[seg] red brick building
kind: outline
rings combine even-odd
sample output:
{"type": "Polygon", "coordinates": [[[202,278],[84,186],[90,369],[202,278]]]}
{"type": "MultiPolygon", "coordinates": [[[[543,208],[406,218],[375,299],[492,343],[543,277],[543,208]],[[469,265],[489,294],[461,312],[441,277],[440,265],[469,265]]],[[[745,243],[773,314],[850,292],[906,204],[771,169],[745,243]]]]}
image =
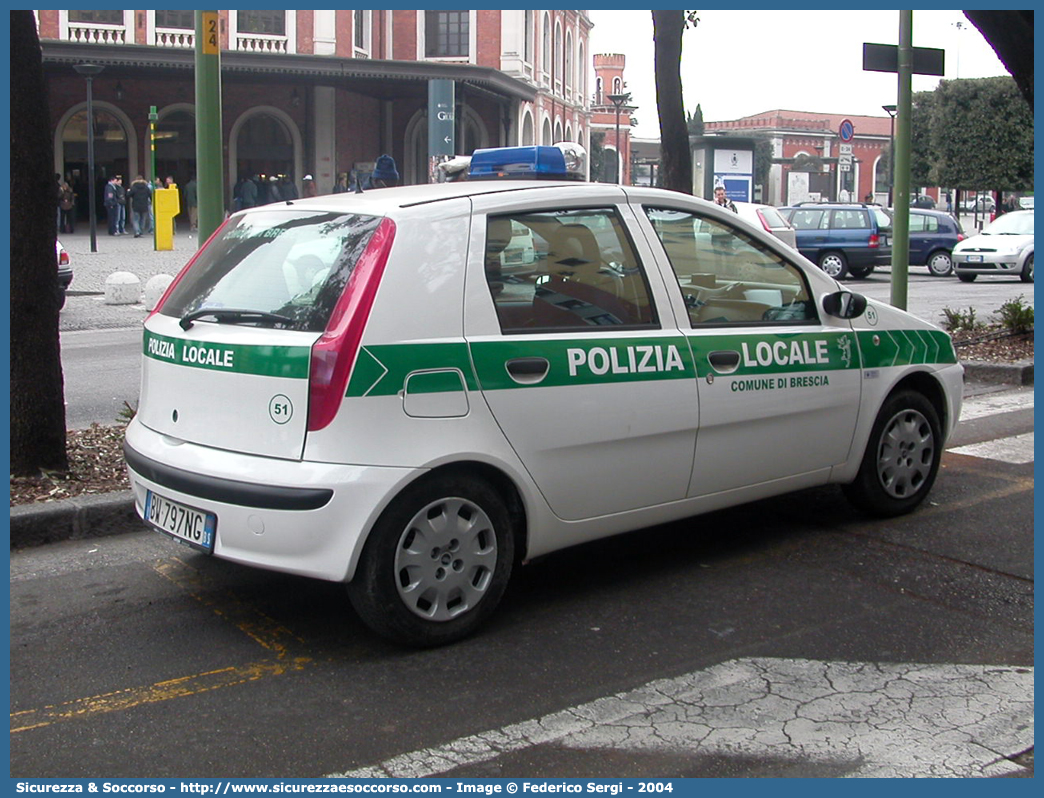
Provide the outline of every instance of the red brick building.
{"type": "Polygon", "coordinates": [[[626,56],[622,54],[595,54],[593,60],[595,83],[592,104],[591,131],[604,133],[603,145],[606,154],[604,175],[592,175],[592,179],[607,182],[618,182],[625,185],[632,185],[631,164],[631,113],[637,109],[621,98],[627,95],[624,74],[626,56]],[[617,97],[616,103],[609,97],[617,97]]]}
{"type": "Polygon", "coordinates": [[[804,198],[794,196],[790,174],[794,170],[811,171],[809,182],[824,199],[861,201],[871,193],[878,202],[887,202],[889,187],[886,155],[892,135],[891,121],[887,115],[882,117],[782,110],[773,110],[731,121],[705,123],[705,133],[768,137],[773,144],[773,163],[762,195],[764,203],[784,205],[804,198]],[[846,120],[852,123],[854,135],[846,148],[839,132],[841,123],[846,120]]]}
{"type": "MultiPolygon", "coordinates": [[[[447,10],[220,10],[219,15],[225,181],[229,190],[240,174],[288,174],[299,184],[305,173],[314,175],[321,192],[330,192],[339,173],[365,169],[383,152],[395,157],[404,184],[428,182],[427,101],[429,80],[444,79],[455,83],[455,151],[467,154],[480,147],[574,141],[589,147],[591,112],[587,82],[591,23],[585,11],[447,10]]],[[[72,68],[88,62],[105,68],[93,81],[96,183],[103,184],[110,174],[152,176],[148,115],[152,105],[157,109],[156,172],[183,184],[195,169],[194,15],[192,11],[114,10],[37,10],[37,18],[49,95],[56,171],[86,180],[87,117],[85,80],[72,68]]]]}

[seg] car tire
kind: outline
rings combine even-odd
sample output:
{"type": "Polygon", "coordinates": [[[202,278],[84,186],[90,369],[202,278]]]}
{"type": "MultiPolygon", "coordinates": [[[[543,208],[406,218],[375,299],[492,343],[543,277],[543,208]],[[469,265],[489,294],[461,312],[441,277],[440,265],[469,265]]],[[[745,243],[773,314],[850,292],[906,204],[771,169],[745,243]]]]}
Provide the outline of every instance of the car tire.
{"type": "Polygon", "coordinates": [[[1027,259],[1020,274],[1020,281],[1027,283],[1034,283],[1033,270],[1033,255],[1031,254],[1027,259]]]}
{"type": "Polygon", "coordinates": [[[855,279],[864,279],[874,272],[874,266],[870,266],[866,267],[850,267],[849,272],[850,276],[855,279]]]}
{"type": "Polygon", "coordinates": [[[835,251],[823,252],[819,257],[818,262],[818,267],[829,276],[837,280],[844,279],[848,273],[848,267],[846,258],[841,252],[835,251]]]}
{"type": "Polygon", "coordinates": [[[953,271],[953,266],[952,259],[949,252],[945,250],[937,250],[929,255],[927,261],[927,265],[930,275],[938,277],[944,277],[950,275],[953,271]]]}
{"type": "Polygon", "coordinates": [[[970,283],[976,281],[977,274],[971,273],[958,273],[958,279],[962,282],[970,283]]]}
{"type": "Polygon", "coordinates": [[[352,581],[348,585],[349,600],[362,620],[375,632],[398,643],[416,647],[430,647],[450,643],[471,634],[490,616],[504,594],[514,565],[514,533],[505,503],[488,483],[460,474],[445,474],[412,484],[384,511],[371,532],[352,581]]]}
{"type": "Polygon", "coordinates": [[[940,421],[934,406],[920,393],[910,390],[901,390],[888,397],[879,412],[872,429],[856,479],[843,487],[846,496],[855,506],[877,517],[890,517],[908,513],[917,507],[929,492],[937,476],[943,445],[940,421]]]}
{"type": "Polygon", "coordinates": [[[66,290],[63,286],[59,285],[57,292],[57,301],[59,310],[63,309],[66,302],[66,290]]]}

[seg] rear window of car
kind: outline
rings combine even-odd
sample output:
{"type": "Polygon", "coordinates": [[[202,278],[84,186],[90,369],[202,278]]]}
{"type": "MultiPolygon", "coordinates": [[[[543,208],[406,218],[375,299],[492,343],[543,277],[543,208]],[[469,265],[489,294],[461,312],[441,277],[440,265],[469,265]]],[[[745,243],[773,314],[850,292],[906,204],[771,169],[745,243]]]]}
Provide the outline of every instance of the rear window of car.
{"type": "Polygon", "coordinates": [[[231,220],[200,254],[190,269],[177,284],[159,311],[162,315],[178,317],[203,309],[236,309],[286,317],[285,329],[322,333],[356,264],[380,221],[379,217],[327,212],[311,212],[279,208],[249,213],[231,220]]]}
{"type": "Polygon", "coordinates": [[[880,231],[887,232],[891,230],[892,226],[892,219],[886,212],[878,208],[873,208],[871,211],[875,218],[876,224],[880,231]]]}
{"type": "Polygon", "coordinates": [[[757,209],[763,220],[769,229],[784,229],[790,227],[788,223],[776,209],[771,207],[765,207],[757,209]]]}

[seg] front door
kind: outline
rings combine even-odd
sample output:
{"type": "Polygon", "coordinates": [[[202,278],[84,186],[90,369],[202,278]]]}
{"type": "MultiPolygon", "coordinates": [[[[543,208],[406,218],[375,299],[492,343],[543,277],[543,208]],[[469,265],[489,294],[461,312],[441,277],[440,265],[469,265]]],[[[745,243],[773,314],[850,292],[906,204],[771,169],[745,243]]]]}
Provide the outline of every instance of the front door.
{"type": "Polygon", "coordinates": [[[821,321],[802,270],[740,229],[683,209],[648,207],[646,213],[685,299],[690,327],[686,334],[692,350],[700,404],[700,424],[689,496],[702,496],[807,475],[821,474],[847,460],[859,407],[860,389],[859,355],[850,325],[821,321]]]}

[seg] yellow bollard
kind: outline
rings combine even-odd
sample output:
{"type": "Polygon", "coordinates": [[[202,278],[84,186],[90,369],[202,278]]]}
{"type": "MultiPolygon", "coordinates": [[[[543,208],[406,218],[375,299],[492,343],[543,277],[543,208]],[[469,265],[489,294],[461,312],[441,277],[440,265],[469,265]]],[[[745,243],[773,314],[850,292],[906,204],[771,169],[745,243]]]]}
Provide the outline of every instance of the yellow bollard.
{"type": "Polygon", "coordinates": [[[156,251],[173,250],[173,220],[180,212],[179,191],[176,186],[163,189],[155,189],[154,194],[154,212],[156,231],[156,251]]]}

